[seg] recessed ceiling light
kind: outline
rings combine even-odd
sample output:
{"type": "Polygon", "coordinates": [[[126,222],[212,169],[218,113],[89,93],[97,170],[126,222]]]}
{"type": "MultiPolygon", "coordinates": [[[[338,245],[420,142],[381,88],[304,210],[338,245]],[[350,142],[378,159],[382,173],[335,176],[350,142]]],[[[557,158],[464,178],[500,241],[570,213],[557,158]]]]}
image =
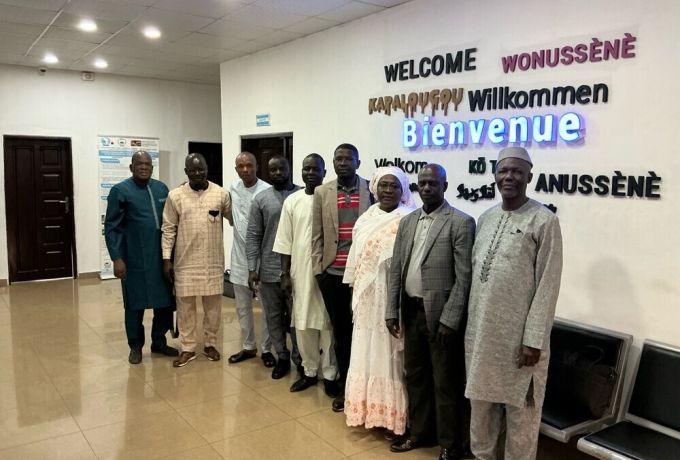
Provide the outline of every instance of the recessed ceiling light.
{"type": "Polygon", "coordinates": [[[49,64],[55,64],[59,62],[59,60],[56,55],[55,55],[52,53],[46,53],[43,59],[43,62],[49,64]]]}
{"type": "Polygon", "coordinates": [[[84,31],[89,32],[93,32],[97,30],[97,25],[93,20],[89,19],[83,19],[78,23],[78,28],[84,31]]]}
{"type": "Polygon", "coordinates": [[[161,37],[161,33],[159,29],[157,27],[153,26],[148,26],[143,29],[143,34],[148,38],[153,39],[157,39],[161,37]]]}
{"type": "Polygon", "coordinates": [[[97,58],[94,62],[94,66],[98,68],[103,69],[108,67],[108,64],[106,60],[102,58],[97,58]]]}

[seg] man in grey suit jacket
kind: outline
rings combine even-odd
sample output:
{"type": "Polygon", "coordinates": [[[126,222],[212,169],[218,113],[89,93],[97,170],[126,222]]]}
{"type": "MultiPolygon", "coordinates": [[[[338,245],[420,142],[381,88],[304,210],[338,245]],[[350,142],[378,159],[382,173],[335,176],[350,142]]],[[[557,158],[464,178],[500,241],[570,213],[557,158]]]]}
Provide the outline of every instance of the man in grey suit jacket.
{"type": "Polygon", "coordinates": [[[360,164],[358,151],[356,147],[350,144],[340,144],[334,152],[333,165],[338,178],[317,187],[314,192],[312,236],[312,262],[316,276],[333,329],[335,344],[335,350],[339,373],[337,388],[326,388],[326,394],[335,395],[332,407],[335,412],[344,411],[344,385],[349,366],[352,335],[351,291],[348,285],[342,282],[347,258],[352,242],[352,229],[357,219],[372,203],[366,180],[358,176],[356,172],[360,164]]]}
{"type": "Polygon", "coordinates": [[[441,446],[440,460],[459,459],[467,452],[469,444],[469,403],[464,397],[465,370],[463,340],[467,303],[471,280],[471,253],[474,241],[475,223],[473,218],[450,206],[443,197],[448,185],[444,168],[436,164],[429,164],[420,171],[418,178],[418,190],[423,203],[423,208],[408,215],[400,223],[395,243],[388,284],[389,300],[386,312],[386,324],[392,336],[401,337],[400,316],[402,321],[405,340],[405,362],[406,384],[409,401],[409,418],[410,434],[392,444],[391,451],[403,452],[419,447],[437,444],[441,446]]]}

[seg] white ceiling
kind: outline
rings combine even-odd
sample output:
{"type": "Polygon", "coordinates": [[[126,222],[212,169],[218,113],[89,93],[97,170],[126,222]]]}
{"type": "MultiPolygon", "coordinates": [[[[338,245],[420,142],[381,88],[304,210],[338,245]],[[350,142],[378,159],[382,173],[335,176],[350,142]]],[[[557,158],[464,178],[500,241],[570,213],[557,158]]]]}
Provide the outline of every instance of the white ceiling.
{"type": "Polygon", "coordinates": [[[219,83],[219,63],[277,45],[369,15],[409,0],[0,0],[0,63],[64,69],[83,70],[213,84],[219,83]],[[162,34],[161,39],[149,40],[140,32],[148,24],[158,27],[162,34]],[[76,25],[84,18],[94,19],[99,29],[95,32],[82,32],[76,25]],[[48,51],[59,58],[58,64],[46,64],[42,60],[48,51]],[[96,69],[93,63],[98,57],[108,61],[108,69],[96,69]]]}

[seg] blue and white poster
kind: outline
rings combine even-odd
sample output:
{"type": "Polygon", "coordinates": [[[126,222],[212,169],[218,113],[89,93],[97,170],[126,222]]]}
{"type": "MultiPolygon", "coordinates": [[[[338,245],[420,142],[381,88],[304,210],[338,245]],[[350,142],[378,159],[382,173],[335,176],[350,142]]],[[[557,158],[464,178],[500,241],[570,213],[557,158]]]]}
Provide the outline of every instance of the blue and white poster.
{"type": "Polygon", "coordinates": [[[146,151],[151,156],[154,168],[152,177],[158,180],[159,168],[159,138],[121,136],[109,136],[99,135],[98,140],[100,199],[100,224],[101,228],[100,243],[101,262],[100,279],[113,279],[113,265],[106,247],[104,236],[104,225],[107,203],[107,198],[110,190],[114,185],[131,176],[129,166],[133,155],[139,151],[146,151]]]}

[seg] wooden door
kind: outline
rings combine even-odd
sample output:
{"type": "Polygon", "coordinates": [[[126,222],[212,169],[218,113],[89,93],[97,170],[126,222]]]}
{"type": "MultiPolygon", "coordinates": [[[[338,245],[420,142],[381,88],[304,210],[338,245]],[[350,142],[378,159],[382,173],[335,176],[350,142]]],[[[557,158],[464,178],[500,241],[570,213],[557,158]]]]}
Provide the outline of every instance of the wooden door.
{"type": "Polygon", "coordinates": [[[267,182],[271,182],[267,166],[270,159],[274,156],[280,155],[287,159],[291,167],[291,171],[294,171],[297,166],[301,169],[300,165],[293,165],[293,133],[283,133],[285,134],[270,135],[259,137],[250,136],[241,138],[241,151],[248,151],[254,154],[259,165],[257,176],[261,179],[267,182]]]}
{"type": "Polygon", "coordinates": [[[38,138],[19,136],[4,136],[4,149],[5,192],[9,269],[9,282],[71,277],[77,272],[75,265],[75,250],[71,150],[70,139],[56,138],[38,138]]]}

